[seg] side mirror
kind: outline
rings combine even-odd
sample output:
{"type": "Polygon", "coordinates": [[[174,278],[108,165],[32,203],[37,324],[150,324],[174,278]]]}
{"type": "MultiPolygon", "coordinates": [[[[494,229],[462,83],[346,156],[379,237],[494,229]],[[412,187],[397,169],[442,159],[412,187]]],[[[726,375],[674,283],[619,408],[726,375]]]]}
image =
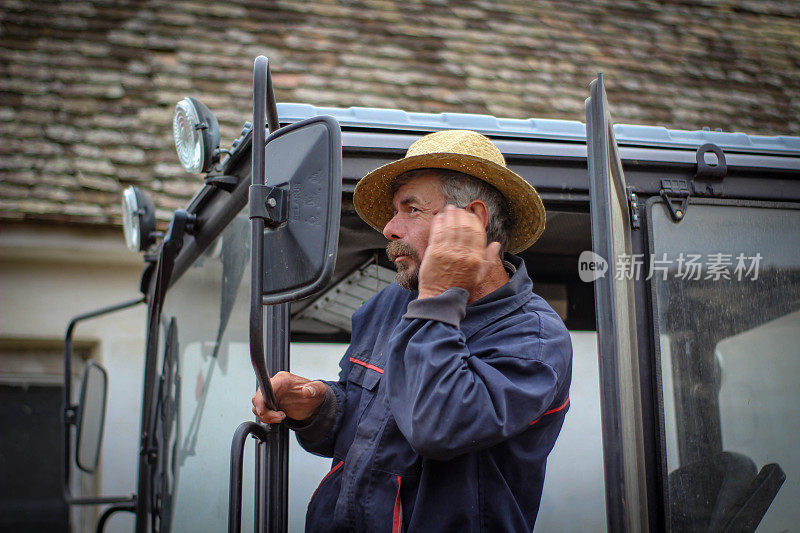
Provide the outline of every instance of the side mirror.
{"type": "Polygon", "coordinates": [[[262,304],[271,304],[293,301],[318,291],[329,281],[335,264],[338,239],[341,197],[342,164],[341,159],[341,135],[338,123],[333,117],[320,116],[281,128],[266,139],[265,155],[266,179],[264,204],[269,218],[263,234],[262,304]]]}
{"type": "Polygon", "coordinates": [[[91,361],[86,368],[83,375],[78,412],[77,429],[76,462],[79,468],[85,472],[92,473],[97,469],[104,425],[107,394],[107,375],[104,368],[91,361]]]}

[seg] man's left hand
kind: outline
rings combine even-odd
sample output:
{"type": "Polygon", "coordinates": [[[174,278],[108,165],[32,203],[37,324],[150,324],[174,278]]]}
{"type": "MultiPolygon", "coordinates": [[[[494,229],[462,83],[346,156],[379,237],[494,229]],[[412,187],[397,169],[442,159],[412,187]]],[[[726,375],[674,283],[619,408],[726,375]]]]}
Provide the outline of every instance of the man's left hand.
{"type": "Polygon", "coordinates": [[[467,210],[448,205],[434,217],[431,227],[429,240],[419,271],[419,299],[437,295],[452,287],[460,287],[465,289],[472,295],[477,287],[486,276],[492,266],[501,263],[499,256],[500,243],[492,242],[487,246],[485,229],[479,217],[467,210]]]}

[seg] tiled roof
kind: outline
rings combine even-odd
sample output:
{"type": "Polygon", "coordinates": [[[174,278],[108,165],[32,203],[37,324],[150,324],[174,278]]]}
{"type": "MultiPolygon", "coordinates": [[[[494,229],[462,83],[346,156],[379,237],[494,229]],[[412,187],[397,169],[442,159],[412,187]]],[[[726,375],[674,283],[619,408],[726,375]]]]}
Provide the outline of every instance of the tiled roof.
{"type": "Polygon", "coordinates": [[[118,223],[120,190],[129,183],[149,188],[163,220],[198,189],[200,180],[181,171],[170,136],[173,104],[188,94],[203,100],[221,120],[223,145],[228,145],[251,114],[252,62],[259,53],[270,57],[278,101],[341,107],[357,106],[401,108],[409,111],[480,113],[504,117],[584,120],[583,103],[596,72],[604,71],[615,121],[683,129],[716,128],[764,135],[800,135],[800,2],[769,0],[712,0],[651,2],[634,0],[489,1],[293,0],[208,2],[172,0],[0,0],[0,220],[35,220],[102,225],[118,223]]]}

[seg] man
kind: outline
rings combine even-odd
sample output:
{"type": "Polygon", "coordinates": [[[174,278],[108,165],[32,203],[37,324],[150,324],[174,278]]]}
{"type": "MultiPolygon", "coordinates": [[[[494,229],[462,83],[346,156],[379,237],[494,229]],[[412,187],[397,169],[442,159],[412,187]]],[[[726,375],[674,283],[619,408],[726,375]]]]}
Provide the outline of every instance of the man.
{"type": "Polygon", "coordinates": [[[544,300],[534,294],[523,261],[509,254],[502,260],[501,250],[520,251],[532,244],[544,229],[545,212],[537,192],[519,176],[506,168],[502,154],[486,137],[471,131],[445,131],[424,136],[410,147],[406,157],[375,170],[360,181],[354,192],[354,204],[359,215],[388,238],[387,253],[398,269],[397,281],[366,302],[353,316],[352,343],[343,358],[338,382],[311,381],[282,371],[271,380],[281,411],[268,411],[259,391],[253,399],[254,413],[267,424],[284,421],[296,431],[301,444],[310,452],[333,458],[333,468],[321,482],[309,505],[306,528],[311,531],[531,531],[538,511],[546,461],[562,425],[569,402],[568,392],[571,378],[571,341],[563,322],[544,300]]]}

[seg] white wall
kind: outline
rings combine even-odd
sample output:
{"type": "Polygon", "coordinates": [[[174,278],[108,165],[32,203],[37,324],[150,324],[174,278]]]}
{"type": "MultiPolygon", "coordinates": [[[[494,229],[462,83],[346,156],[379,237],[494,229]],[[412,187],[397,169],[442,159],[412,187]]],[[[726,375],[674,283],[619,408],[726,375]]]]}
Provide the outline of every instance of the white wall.
{"type": "MultiPolygon", "coordinates": [[[[59,345],[63,339],[69,320],[78,314],[138,297],[139,280],[143,264],[140,256],[126,250],[121,230],[53,229],[45,225],[4,224],[0,229],[0,339],[4,342],[59,345]]],[[[90,343],[92,356],[108,370],[109,389],[105,435],[98,478],[99,493],[105,495],[129,495],[135,492],[144,346],[145,306],[140,306],[79,324],[75,332],[75,342],[90,343]]],[[[110,519],[108,531],[130,531],[133,526],[132,515],[125,513],[110,519]]],[[[77,401],[79,382],[73,384],[73,401],[77,401]]],[[[0,372],[13,372],[9,365],[0,363],[0,372]]],[[[57,365],[61,368],[61,358],[53,354],[57,365]]]]}

